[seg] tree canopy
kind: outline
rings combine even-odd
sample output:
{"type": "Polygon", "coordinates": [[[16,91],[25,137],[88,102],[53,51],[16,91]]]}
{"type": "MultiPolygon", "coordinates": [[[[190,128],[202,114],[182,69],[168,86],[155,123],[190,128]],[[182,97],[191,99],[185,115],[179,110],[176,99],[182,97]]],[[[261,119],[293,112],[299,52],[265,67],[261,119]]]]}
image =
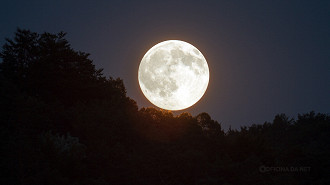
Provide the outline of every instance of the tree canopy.
{"type": "Polygon", "coordinates": [[[205,111],[193,117],[188,111],[176,116],[170,111],[150,107],[138,109],[136,102],[127,96],[123,80],[104,76],[101,69],[97,69],[86,53],[74,50],[66,39],[64,32],[54,34],[45,32],[41,34],[18,28],[13,39],[7,39],[0,54],[0,115],[1,157],[0,162],[2,170],[0,184],[173,184],[329,184],[330,157],[330,115],[312,112],[297,115],[297,119],[290,118],[284,114],[277,114],[273,121],[253,125],[236,130],[229,129],[226,133],[222,128],[221,124],[211,118],[205,111]]]}

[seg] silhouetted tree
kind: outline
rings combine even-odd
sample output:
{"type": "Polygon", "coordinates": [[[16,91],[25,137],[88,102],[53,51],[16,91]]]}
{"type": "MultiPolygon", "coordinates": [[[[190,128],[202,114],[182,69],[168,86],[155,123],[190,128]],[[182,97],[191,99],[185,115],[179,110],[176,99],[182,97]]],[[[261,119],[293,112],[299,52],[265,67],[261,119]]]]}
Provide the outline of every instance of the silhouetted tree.
{"type": "Polygon", "coordinates": [[[219,137],[224,136],[224,132],[221,128],[221,126],[218,122],[211,119],[210,115],[204,112],[199,114],[196,117],[198,125],[200,125],[207,136],[212,137],[219,137]]]}
{"type": "Polygon", "coordinates": [[[329,184],[330,157],[330,115],[312,112],[305,114],[299,114],[296,121],[283,114],[276,115],[273,121],[229,130],[225,133],[219,123],[211,118],[209,114],[204,112],[194,116],[186,112],[176,116],[170,111],[154,108],[138,108],[135,101],[127,97],[124,84],[121,79],[107,78],[102,74],[102,70],[96,69],[88,54],[72,49],[63,32],[57,34],[45,33],[40,34],[25,30],[18,29],[13,39],[7,39],[0,54],[1,61],[0,66],[0,164],[2,169],[0,184],[150,184],[254,184],[329,184]],[[310,167],[310,171],[293,172],[262,171],[260,167],[310,167]]]}

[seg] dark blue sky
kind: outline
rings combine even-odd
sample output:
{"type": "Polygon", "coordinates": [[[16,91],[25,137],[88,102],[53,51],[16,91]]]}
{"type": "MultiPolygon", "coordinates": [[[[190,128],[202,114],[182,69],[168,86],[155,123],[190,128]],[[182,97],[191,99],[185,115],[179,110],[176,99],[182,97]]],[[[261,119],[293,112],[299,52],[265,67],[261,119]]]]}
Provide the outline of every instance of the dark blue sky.
{"type": "Polygon", "coordinates": [[[78,1],[10,0],[2,0],[0,8],[0,44],[4,45],[5,37],[12,37],[17,27],[28,29],[32,31],[41,32],[45,31],[55,33],[63,30],[68,33],[67,38],[75,49],[90,53],[97,68],[104,68],[105,75],[122,78],[128,91],[128,95],[137,101],[139,107],[152,106],[145,98],[138,86],[137,75],[139,63],[146,51],[159,42],[170,39],[176,39],[188,42],[197,47],[207,59],[210,70],[210,83],[205,95],[196,105],[185,110],[195,115],[201,112],[207,112],[225,128],[229,127],[238,128],[242,125],[248,125],[272,120],[277,113],[285,113],[293,117],[298,113],[302,113],[314,110],[318,112],[330,113],[330,1],[268,1],[264,0],[256,1],[155,1],[90,1],[82,0],[78,1]]]}

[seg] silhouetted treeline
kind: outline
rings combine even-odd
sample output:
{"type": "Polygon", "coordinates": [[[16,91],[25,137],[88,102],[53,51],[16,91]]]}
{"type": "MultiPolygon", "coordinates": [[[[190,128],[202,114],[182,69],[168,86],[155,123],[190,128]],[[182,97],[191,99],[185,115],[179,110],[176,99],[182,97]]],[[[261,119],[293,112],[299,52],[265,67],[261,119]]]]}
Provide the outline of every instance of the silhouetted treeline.
{"type": "Polygon", "coordinates": [[[330,115],[312,112],[299,115],[295,121],[282,114],[276,115],[272,122],[224,132],[219,123],[211,118],[206,112],[196,116],[186,113],[175,116],[169,111],[152,108],[143,108],[139,110],[134,100],[127,97],[125,88],[121,79],[106,78],[93,64],[86,53],[73,50],[62,32],[57,34],[44,33],[40,34],[24,30],[18,29],[13,39],[7,39],[0,55],[2,59],[0,66],[0,131],[1,137],[0,184],[57,184],[156,184],[170,185],[177,184],[254,184],[330,184],[330,115]]]}

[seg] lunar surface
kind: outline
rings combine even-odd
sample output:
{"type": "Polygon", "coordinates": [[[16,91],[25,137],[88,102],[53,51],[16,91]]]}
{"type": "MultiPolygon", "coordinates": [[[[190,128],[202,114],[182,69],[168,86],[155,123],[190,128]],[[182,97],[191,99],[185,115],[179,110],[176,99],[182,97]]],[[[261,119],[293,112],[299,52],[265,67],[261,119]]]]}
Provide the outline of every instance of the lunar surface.
{"type": "Polygon", "coordinates": [[[189,107],[195,104],[204,94],[207,88],[209,80],[209,69],[206,60],[200,51],[195,47],[187,42],[176,40],[169,40],[160,43],[152,47],[144,56],[140,64],[138,72],[138,79],[141,90],[147,99],[153,104],[163,109],[172,110],[181,110],[189,107]]]}

